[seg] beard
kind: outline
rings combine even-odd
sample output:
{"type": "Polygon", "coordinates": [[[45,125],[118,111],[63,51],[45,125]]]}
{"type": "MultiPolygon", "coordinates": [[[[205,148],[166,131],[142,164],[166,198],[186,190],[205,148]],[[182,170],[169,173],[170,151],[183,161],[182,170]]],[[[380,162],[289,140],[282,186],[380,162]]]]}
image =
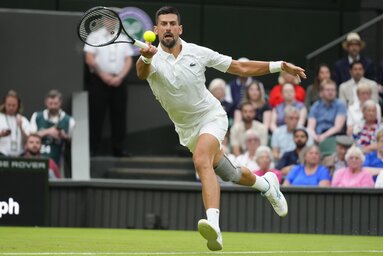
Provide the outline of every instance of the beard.
{"type": "Polygon", "coordinates": [[[161,41],[162,45],[168,48],[173,48],[175,46],[176,42],[176,40],[174,39],[170,40],[166,40],[164,39],[162,40],[161,41]]]}
{"type": "Polygon", "coordinates": [[[302,142],[300,141],[296,143],[296,147],[300,149],[304,148],[306,146],[306,142],[302,142]]]}

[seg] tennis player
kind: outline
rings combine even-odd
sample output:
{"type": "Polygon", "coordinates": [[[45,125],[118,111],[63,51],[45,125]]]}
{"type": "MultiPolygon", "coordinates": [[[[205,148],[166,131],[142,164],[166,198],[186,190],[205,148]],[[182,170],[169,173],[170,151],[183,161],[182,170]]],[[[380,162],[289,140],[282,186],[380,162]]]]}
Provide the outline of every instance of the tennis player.
{"type": "Polygon", "coordinates": [[[156,13],[156,23],[154,27],[154,31],[160,42],[158,48],[148,43],[148,48],[140,50],[141,55],[136,64],[138,78],[147,80],[156,98],[167,112],[173,122],[181,144],[188,147],[193,155],[193,161],[202,184],[202,195],[207,217],[198,222],[198,229],[200,233],[207,241],[207,247],[214,251],[222,249],[223,245],[219,224],[220,187],[216,175],[227,181],[257,189],[269,200],[277,214],[282,217],[288,214],[287,203],[279,187],[277,176],[270,171],[261,177],[254,175],[247,168],[235,166],[221,150],[221,144],[227,131],[228,121],[226,113],[221,106],[219,101],[207,90],[205,84],[206,80],[205,73],[206,67],[211,67],[223,72],[245,77],[258,76],[283,70],[295,76],[306,77],[303,69],[292,64],[283,61],[273,62],[254,61],[240,62],[207,48],[186,42],[179,37],[183,31],[180,14],[175,7],[166,6],[159,9],[156,13]]]}

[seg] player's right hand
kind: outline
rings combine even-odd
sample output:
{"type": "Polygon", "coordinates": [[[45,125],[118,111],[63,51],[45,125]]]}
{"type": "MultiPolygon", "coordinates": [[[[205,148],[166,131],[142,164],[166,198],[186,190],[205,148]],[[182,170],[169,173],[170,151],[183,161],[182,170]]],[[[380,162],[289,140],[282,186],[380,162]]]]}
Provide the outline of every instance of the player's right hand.
{"type": "Polygon", "coordinates": [[[140,49],[140,54],[145,57],[148,58],[152,58],[157,52],[157,48],[154,46],[149,42],[147,42],[148,46],[149,47],[140,49]]]}

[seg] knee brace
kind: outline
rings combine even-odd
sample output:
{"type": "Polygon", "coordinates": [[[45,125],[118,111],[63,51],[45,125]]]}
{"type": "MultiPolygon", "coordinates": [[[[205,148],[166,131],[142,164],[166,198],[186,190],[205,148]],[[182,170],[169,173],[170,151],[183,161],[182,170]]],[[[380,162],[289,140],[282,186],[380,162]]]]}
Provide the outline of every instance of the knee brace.
{"type": "Polygon", "coordinates": [[[214,169],[216,174],[217,175],[224,181],[230,181],[236,183],[238,183],[241,177],[242,172],[240,167],[238,167],[234,166],[232,162],[230,161],[226,155],[223,155],[223,156],[219,161],[217,165],[214,169]]]}

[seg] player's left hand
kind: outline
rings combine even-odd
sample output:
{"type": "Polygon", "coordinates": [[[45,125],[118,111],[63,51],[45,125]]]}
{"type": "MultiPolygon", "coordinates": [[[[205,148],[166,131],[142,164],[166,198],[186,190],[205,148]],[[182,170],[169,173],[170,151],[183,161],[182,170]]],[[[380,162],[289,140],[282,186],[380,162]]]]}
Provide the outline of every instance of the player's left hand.
{"type": "Polygon", "coordinates": [[[300,77],[304,79],[308,78],[307,77],[303,68],[294,65],[294,64],[286,62],[283,62],[282,66],[282,70],[288,72],[290,74],[299,78],[299,82],[300,81],[300,77]]]}

